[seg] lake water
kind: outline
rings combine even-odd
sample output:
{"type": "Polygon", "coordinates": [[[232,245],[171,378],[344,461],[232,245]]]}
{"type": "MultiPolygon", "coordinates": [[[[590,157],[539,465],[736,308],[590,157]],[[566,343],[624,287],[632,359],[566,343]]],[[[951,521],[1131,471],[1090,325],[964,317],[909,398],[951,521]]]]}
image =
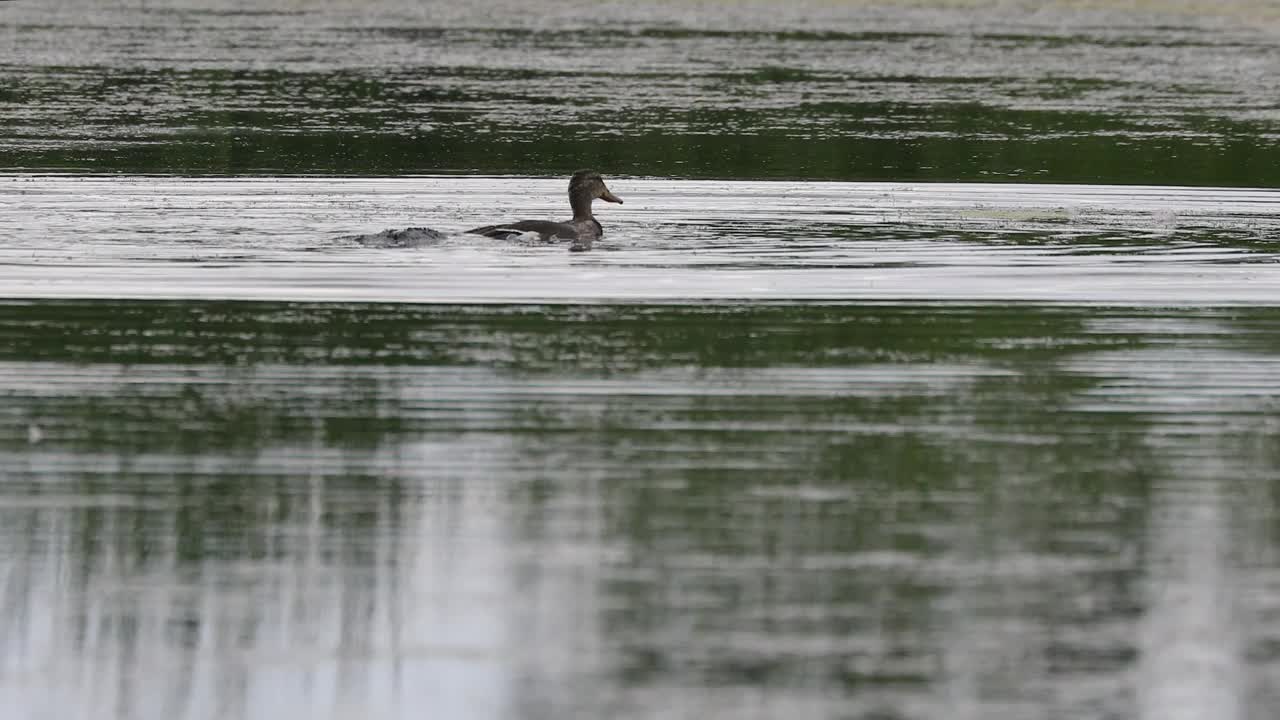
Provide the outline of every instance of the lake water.
{"type": "Polygon", "coordinates": [[[0,234],[10,239],[0,251],[0,283],[9,297],[307,300],[435,302],[601,302],[951,300],[1227,305],[1269,303],[1280,297],[1280,191],[1152,187],[653,180],[609,178],[611,188],[627,201],[621,206],[595,203],[607,235],[591,253],[569,253],[565,246],[521,246],[460,233],[471,226],[512,217],[566,217],[565,178],[245,178],[227,179],[0,176],[0,234]],[[431,247],[363,248],[350,235],[425,224],[452,235],[431,247]]]}
{"type": "Polygon", "coordinates": [[[1280,388],[1280,74],[1280,13],[1264,2],[1151,2],[1120,10],[1099,2],[474,2],[55,2],[0,2],[0,713],[15,720],[291,718],[1046,718],[1263,720],[1280,707],[1280,388]],[[464,236],[466,227],[521,217],[564,217],[567,172],[594,165],[626,204],[596,206],[606,236],[590,253],[464,236]],[[366,248],[349,236],[425,224],[447,236],[421,248],[366,248]]]}
{"type": "Polygon", "coordinates": [[[1273,187],[1280,183],[1280,42],[1280,10],[1268,0],[1153,0],[1130,4],[1083,0],[909,0],[880,4],[858,0],[478,0],[466,4],[431,0],[266,0],[249,5],[241,0],[17,0],[0,5],[0,167],[135,172],[495,173],[566,176],[578,167],[596,167],[607,174],[667,177],[1188,184],[1273,187]]]}

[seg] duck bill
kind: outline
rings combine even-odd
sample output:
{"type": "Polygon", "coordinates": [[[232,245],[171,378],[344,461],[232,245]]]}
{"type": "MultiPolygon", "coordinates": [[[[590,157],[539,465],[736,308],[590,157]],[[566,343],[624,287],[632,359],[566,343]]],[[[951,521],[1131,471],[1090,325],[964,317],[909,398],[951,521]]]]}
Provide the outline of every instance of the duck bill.
{"type": "Polygon", "coordinates": [[[606,188],[600,196],[600,199],[613,203],[622,204],[623,200],[619,197],[615,195],[606,188]]]}

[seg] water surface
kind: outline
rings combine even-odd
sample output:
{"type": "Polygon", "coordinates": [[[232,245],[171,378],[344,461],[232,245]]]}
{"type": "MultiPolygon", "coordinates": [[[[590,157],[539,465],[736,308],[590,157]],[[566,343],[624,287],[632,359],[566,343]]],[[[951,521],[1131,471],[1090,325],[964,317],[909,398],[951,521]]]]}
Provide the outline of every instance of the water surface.
{"type": "Polygon", "coordinates": [[[564,178],[243,178],[227,179],[0,176],[0,281],[9,297],[59,298],[92,297],[335,300],[430,302],[557,302],[727,300],[769,301],[889,299],[1188,304],[1274,303],[1280,296],[1280,194],[1274,191],[1153,187],[868,183],[673,181],[609,178],[625,205],[595,204],[607,236],[590,253],[570,253],[562,246],[523,246],[460,234],[425,248],[369,249],[345,239],[354,233],[424,224],[452,234],[480,224],[524,217],[560,218],[567,215],[564,178]]]}
{"type": "Polygon", "coordinates": [[[0,708],[16,720],[211,720],[223,718],[925,718],[1271,719],[1280,701],[1276,508],[1280,419],[1279,111],[1280,13],[1264,2],[731,2],[443,2],[0,1],[0,708]],[[565,177],[583,165],[599,168],[627,204],[598,208],[607,237],[588,254],[458,235],[484,222],[565,215],[565,177]],[[366,248],[349,236],[415,224],[445,231],[444,241],[419,248],[366,248]]]}
{"type": "Polygon", "coordinates": [[[1075,1],[870,3],[822,0],[790,2],[583,2],[571,0],[448,2],[258,2],[250,9],[235,0],[146,2],[0,2],[0,167],[105,171],[567,174],[582,166],[642,176],[1186,184],[1275,187],[1279,181],[1280,13],[1261,1],[1105,3],[1075,1]]]}
{"type": "Polygon", "coordinates": [[[8,302],[0,307],[0,529],[0,700],[31,718],[398,717],[781,717],[1269,717],[1280,689],[1275,616],[1279,323],[1276,309],[1188,310],[970,306],[432,306],[192,302],[8,302]]]}

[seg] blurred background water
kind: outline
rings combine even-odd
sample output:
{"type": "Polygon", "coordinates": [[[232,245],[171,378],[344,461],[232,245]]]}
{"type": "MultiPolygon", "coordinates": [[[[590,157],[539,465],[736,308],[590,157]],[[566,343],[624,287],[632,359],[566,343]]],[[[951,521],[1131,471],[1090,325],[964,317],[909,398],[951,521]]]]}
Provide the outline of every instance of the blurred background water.
{"type": "Polygon", "coordinates": [[[1280,11],[1261,1],[740,1],[534,2],[17,0],[0,4],[0,716],[27,719],[384,718],[1271,718],[1280,699],[1277,575],[1280,463],[1279,105],[1280,11]],[[597,208],[606,236],[589,254],[459,235],[491,220],[565,215],[565,176],[595,166],[627,204],[597,208]],[[350,235],[418,224],[447,236],[420,248],[364,248],[350,235]]]}
{"type": "Polygon", "coordinates": [[[6,167],[128,172],[513,173],[561,176],[588,165],[614,175],[759,179],[773,177],[855,180],[997,180],[1274,186],[1278,169],[1280,9],[1259,0],[1050,1],[699,0],[476,2],[241,0],[62,0],[6,3],[0,11],[3,36],[0,161],[6,167]]]}

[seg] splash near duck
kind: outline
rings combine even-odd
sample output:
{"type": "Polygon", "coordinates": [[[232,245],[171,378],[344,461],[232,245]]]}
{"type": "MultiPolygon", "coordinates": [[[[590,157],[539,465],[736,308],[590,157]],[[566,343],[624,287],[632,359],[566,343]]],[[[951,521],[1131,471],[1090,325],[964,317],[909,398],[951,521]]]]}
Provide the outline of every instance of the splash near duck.
{"type": "Polygon", "coordinates": [[[351,236],[344,238],[369,247],[384,248],[414,248],[438,244],[449,237],[444,233],[430,228],[420,227],[411,227],[400,230],[390,229],[371,234],[351,236]]]}
{"type": "Polygon", "coordinates": [[[592,214],[592,203],[597,198],[608,202],[622,204],[623,200],[609,190],[600,174],[593,170],[578,170],[570,179],[568,193],[573,215],[571,220],[563,222],[544,220],[525,220],[479,227],[468,230],[467,233],[505,239],[511,239],[530,234],[536,235],[542,242],[571,241],[570,251],[589,251],[595,241],[603,236],[603,228],[592,214]]]}

